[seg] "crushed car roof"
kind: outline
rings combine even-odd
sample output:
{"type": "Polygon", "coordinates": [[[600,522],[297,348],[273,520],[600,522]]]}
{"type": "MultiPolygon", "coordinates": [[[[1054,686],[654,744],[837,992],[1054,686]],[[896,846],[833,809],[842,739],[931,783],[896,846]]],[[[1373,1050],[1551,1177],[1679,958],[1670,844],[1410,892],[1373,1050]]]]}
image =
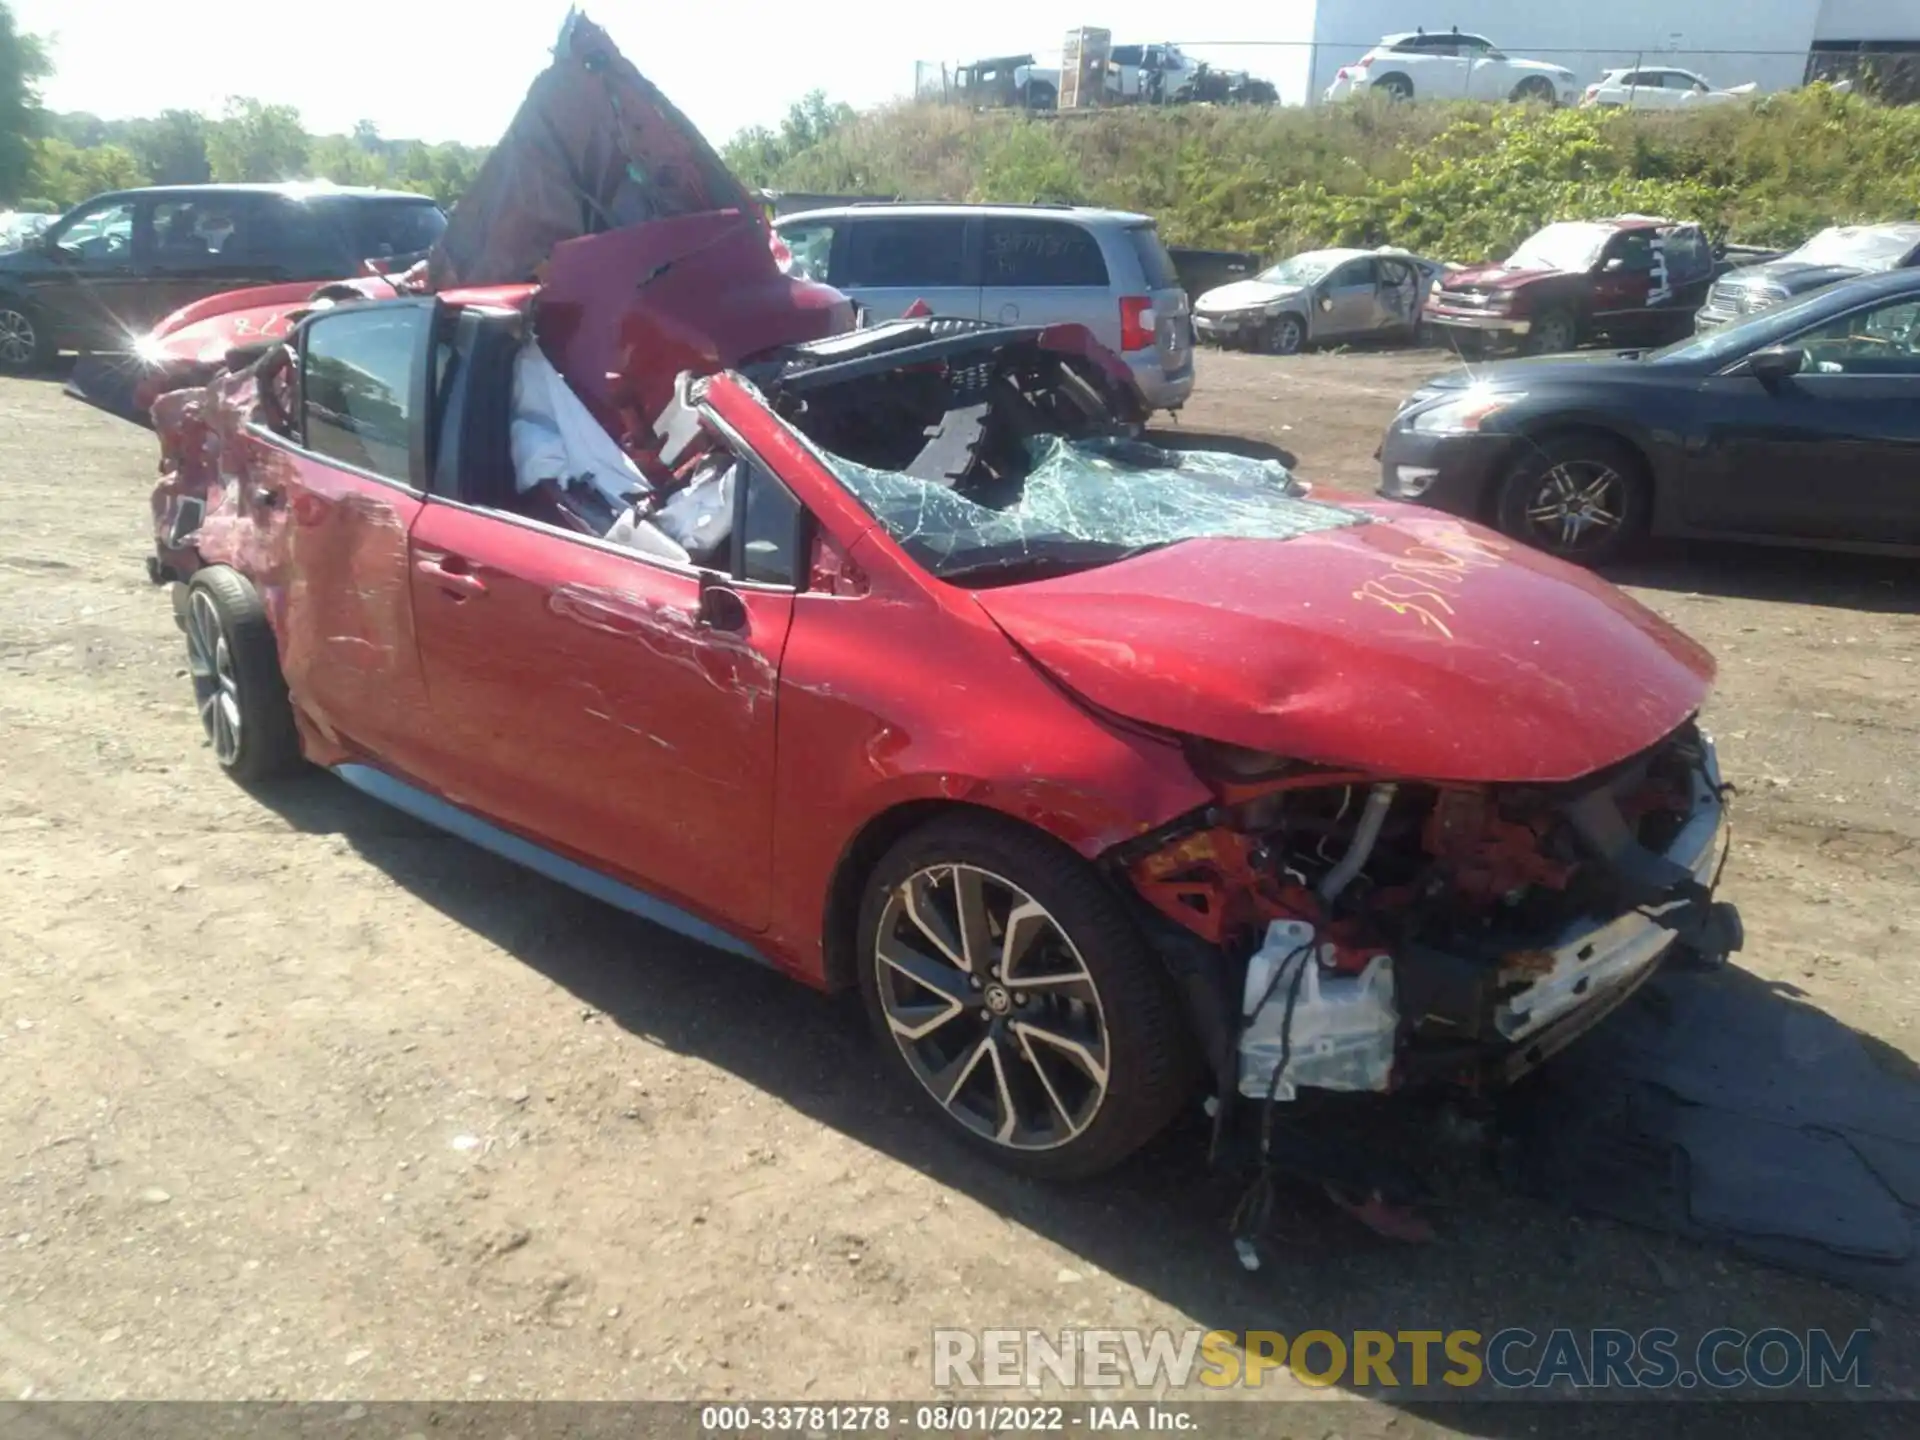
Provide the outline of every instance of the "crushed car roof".
{"type": "Polygon", "coordinates": [[[548,68],[536,78],[498,145],[489,154],[429,258],[432,289],[533,280],[556,245],[568,240],[657,220],[723,211],[761,214],[759,205],[689,120],[619,51],[607,34],[579,11],[569,11],[548,68]]]}

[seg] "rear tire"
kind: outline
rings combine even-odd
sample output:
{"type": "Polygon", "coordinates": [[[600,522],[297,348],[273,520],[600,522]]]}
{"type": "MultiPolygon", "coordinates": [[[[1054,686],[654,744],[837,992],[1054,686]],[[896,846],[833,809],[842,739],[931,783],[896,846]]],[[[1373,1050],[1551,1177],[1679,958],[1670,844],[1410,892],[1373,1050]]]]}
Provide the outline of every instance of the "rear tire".
{"type": "Polygon", "coordinates": [[[1511,98],[1516,104],[1531,101],[1544,103],[1550,107],[1558,107],[1558,93],[1551,81],[1540,75],[1524,79],[1513,91],[1511,98]]]}
{"type": "Polygon", "coordinates": [[[1496,493],[1494,520],[1501,533],[1574,564],[1596,567],[1620,558],[1640,542],[1650,523],[1651,483],[1642,457],[1627,444],[1602,434],[1578,432],[1546,437],[1510,468],[1496,493]]]}
{"type": "Polygon", "coordinates": [[[301,764],[299,739],[271,625],[257,591],[243,575],[226,566],[208,566],[195,573],[188,587],[184,619],[195,702],[218,764],[239,782],[251,784],[297,771],[301,764]]]}
{"type": "Polygon", "coordinates": [[[1113,892],[1080,857],[1048,837],[993,815],[961,813],[938,818],[903,838],[882,858],[866,884],[856,936],[861,992],[889,1067],[948,1130],[1009,1168],[1049,1180],[1081,1179],[1109,1169],[1159,1134],[1191,1094],[1195,1075],[1193,1041],[1170,980],[1113,892]]]}
{"type": "Polygon", "coordinates": [[[1412,101],[1414,95],[1414,88],[1411,79],[1403,73],[1394,73],[1382,77],[1371,85],[1371,90],[1383,94],[1389,101],[1396,102],[1412,101]]]}
{"type": "Polygon", "coordinates": [[[0,296],[0,373],[29,374],[44,370],[51,364],[54,354],[45,328],[31,305],[25,300],[12,296],[0,296]]]}

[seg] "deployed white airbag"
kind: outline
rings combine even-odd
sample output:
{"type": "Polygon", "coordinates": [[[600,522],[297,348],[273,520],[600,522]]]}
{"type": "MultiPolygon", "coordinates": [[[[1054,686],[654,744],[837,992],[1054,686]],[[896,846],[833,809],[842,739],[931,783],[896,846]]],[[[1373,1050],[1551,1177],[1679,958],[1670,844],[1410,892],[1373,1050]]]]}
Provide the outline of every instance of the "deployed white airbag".
{"type": "Polygon", "coordinates": [[[642,473],[549,362],[536,341],[530,338],[521,348],[515,362],[510,436],[517,491],[525,495],[545,481],[590,485],[617,511],[651,490],[642,473]]]}

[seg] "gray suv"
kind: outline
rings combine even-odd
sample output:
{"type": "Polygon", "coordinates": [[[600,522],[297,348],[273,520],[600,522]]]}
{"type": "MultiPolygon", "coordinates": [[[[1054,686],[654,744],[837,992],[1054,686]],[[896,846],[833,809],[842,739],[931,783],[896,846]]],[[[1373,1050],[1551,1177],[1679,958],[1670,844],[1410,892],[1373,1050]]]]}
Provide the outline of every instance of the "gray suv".
{"type": "Polygon", "coordinates": [[[783,217],[775,225],[792,273],[831,285],[857,302],[874,321],[895,318],[921,299],[938,315],[1014,324],[1081,323],[1126,361],[1149,409],[1177,411],[1193,389],[1192,333],[1188,298],[1151,218],[1118,211],[1062,206],[873,203],[814,210],[783,217]]]}

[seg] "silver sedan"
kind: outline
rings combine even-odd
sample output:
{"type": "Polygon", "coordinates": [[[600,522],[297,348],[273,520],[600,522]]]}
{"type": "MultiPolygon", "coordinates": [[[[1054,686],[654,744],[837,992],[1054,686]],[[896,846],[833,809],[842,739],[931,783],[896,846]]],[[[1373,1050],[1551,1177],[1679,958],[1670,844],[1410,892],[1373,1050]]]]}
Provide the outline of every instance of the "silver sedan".
{"type": "Polygon", "coordinates": [[[1194,328],[1199,342],[1283,354],[1295,353],[1309,344],[1370,338],[1411,340],[1417,335],[1423,306],[1435,279],[1447,271],[1444,264],[1399,250],[1326,249],[1299,253],[1255,275],[1203,293],[1194,304],[1194,328]]]}

